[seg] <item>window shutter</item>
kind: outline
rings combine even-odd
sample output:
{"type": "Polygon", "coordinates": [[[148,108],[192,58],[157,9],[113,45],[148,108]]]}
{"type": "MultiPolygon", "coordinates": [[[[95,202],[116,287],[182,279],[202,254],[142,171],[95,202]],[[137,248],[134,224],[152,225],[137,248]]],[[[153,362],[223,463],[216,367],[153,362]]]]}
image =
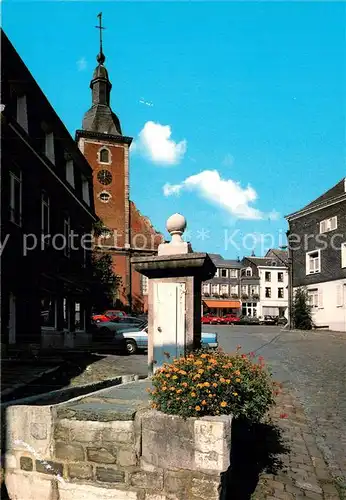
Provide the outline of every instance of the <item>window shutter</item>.
{"type": "Polygon", "coordinates": [[[306,254],[306,274],[310,274],[310,261],[309,256],[310,255],[306,254]]]}
{"type": "Polygon", "coordinates": [[[330,227],[331,225],[330,229],[333,230],[337,228],[337,216],[335,216],[330,219],[330,227]]]}
{"type": "Polygon", "coordinates": [[[318,294],[318,306],[319,308],[323,308],[323,290],[321,289],[319,289],[318,294]]]}
{"type": "Polygon", "coordinates": [[[321,270],[321,253],[319,250],[318,256],[315,261],[315,272],[320,272],[321,270]]]}

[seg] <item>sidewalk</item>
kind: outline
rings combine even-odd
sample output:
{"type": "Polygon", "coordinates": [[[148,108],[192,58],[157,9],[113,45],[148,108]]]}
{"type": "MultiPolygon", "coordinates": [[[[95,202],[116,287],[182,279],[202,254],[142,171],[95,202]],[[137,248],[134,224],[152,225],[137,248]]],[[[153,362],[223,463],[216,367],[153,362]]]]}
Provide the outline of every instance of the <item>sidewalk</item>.
{"type": "Polygon", "coordinates": [[[282,395],[278,397],[277,407],[271,413],[272,423],[277,426],[282,432],[284,450],[282,454],[275,457],[278,461],[274,467],[273,473],[260,474],[259,482],[251,498],[253,500],[298,500],[302,499],[321,500],[338,500],[346,498],[341,491],[335,484],[329,472],[323,457],[316,444],[315,438],[310,429],[302,407],[293,395],[284,391],[282,395]]]}

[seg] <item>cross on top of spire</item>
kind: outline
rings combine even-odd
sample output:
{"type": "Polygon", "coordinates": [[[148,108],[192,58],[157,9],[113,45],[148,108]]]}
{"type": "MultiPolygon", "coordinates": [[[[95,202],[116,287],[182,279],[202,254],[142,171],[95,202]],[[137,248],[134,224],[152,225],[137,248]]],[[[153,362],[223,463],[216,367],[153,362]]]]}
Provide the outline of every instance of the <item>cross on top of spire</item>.
{"type": "Polygon", "coordinates": [[[98,29],[99,29],[100,41],[100,49],[99,54],[98,54],[96,59],[99,64],[103,64],[105,60],[105,56],[103,52],[102,39],[102,31],[107,28],[102,26],[102,13],[103,12],[99,13],[97,17],[99,18],[99,25],[94,27],[98,29]]]}

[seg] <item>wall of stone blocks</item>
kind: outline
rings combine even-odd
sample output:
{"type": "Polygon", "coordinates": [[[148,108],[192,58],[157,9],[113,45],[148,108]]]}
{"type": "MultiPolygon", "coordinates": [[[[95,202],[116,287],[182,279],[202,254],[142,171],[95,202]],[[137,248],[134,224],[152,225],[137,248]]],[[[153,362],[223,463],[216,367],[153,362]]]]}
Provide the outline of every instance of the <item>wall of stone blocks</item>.
{"type": "Polygon", "coordinates": [[[231,418],[226,416],[184,420],[178,417],[170,416],[151,410],[137,412],[133,420],[99,421],[59,418],[53,406],[13,406],[8,408],[8,422],[13,422],[8,427],[6,462],[6,484],[11,500],[94,500],[98,499],[141,500],[216,500],[222,497],[220,489],[222,473],[228,469],[230,456],[231,418]]]}

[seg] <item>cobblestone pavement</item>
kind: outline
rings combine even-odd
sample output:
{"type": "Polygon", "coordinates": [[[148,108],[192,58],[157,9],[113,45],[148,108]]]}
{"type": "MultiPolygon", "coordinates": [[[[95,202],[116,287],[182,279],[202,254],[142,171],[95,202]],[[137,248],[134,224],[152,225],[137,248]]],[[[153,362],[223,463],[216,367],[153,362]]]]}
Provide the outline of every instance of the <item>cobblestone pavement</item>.
{"type": "MultiPolygon", "coordinates": [[[[346,334],[323,331],[300,332],[282,330],[276,327],[246,326],[225,326],[220,327],[210,326],[203,329],[218,332],[220,345],[227,351],[235,350],[237,345],[241,345],[244,352],[256,351],[269,362],[275,378],[283,382],[285,388],[289,389],[301,404],[308,418],[309,424],[317,440],[317,444],[324,456],[333,475],[338,481],[346,496],[346,334]]],[[[146,355],[139,354],[134,356],[108,356],[93,364],[79,376],[72,380],[71,384],[89,383],[100,377],[110,378],[117,375],[134,373],[146,376],[146,355]]]]}
{"type": "Polygon", "coordinates": [[[278,405],[271,413],[273,423],[281,429],[284,447],[284,453],[276,457],[276,465],[270,473],[262,473],[255,491],[251,497],[252,500],[298,500],[302,499],[321,500],[338,500],[342,498],[328,469],[321,452],[317,446],[315,439],[302,407],[296,399],[285,390],[278,400],[278,405]]]}

